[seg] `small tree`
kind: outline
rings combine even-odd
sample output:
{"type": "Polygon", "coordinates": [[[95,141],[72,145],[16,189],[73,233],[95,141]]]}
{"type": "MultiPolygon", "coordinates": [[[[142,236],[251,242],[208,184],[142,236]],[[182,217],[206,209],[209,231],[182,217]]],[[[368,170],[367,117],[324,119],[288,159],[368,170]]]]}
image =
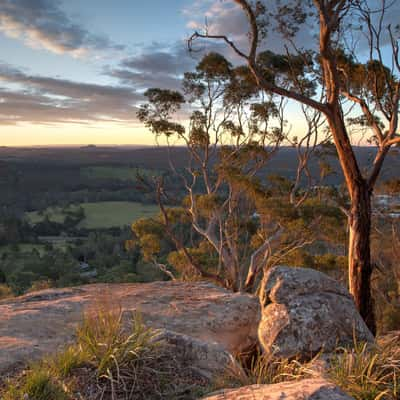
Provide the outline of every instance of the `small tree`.
{"type": "Polygon", "coordinates": [[[287,54],[292,66],[298,57],[306,57],[310,51],[297,48],[292,39],[300,29],[309,29],[302,26],[309,18],[312,25],[318,28],[317,50],[313,59],[309,61],[307,73],[300,79],[293,75],[292,69],[282,68],[280,75],[285,75],[289,81],[283,81],[274,75],[274,65],[271,51],[258,51],[259,45],[264,38],[268,25],[263,18],[268,12],[261,1],[232,0],[244,11],[250,26],[250,47],[248,52],[242,50],[226,36],[195,32],[189,41],[190,47],[196,38],[204,38],[222,40],[240,57],[245,60],[257,84],[268,93],[280,95],[321,112],[325,117],[334,141],[350,199],[350,204],[346,211],[349,228],[349,285],[358,309],[372,331],[375,332],[371,286],[372,266],[370,244],[371,220],[371,196],[386,156],[391,147],[400,143],[398,124],[400,89],[399,75],[400,71],[399,45],[396,31],[389,25],[385,25],[385,17],[389,6],[385,0],[381,0],[381,7],[377,10],[369,9],[368,2],[360,0],[289,0],[284,3],[278,3],[277,12],[274,16],[277,23],[277,31],[282,34],[282,40],[294,50],[287,54]],[[368,172],[364,174],[357,160],[352,141],[352,129],[354,125],[363,128],[371,143],[376,146],[376,154],[368,172]],[[361,32],[367,39],[369,50],[367,59],[360,60],[356,45],[352,46],[351,41],[357,33],[353,21],[365,28],[361,32]],[[318,82],[322,100],[304,90],[304,80],[318,82]],[[384,34],[388,40],[392,56],[385,60],[383,52],[384,34]],[[270,63],[260,62],[266,53],[271,59],[270,63]],[[352,118],[357,107],[362,114],[358,117],[352,118]],[[346,120],[346,116],[351,116],[351,120],[346,120]]]}
{"type": "Polygon", "coordinates": [[[201,276],[212,279],[234,290],[251,290],[259,274],[270,259],[275,244],[284,240],[285,245],[282,254],[305,244],[310,238],[306,235],[296,237],[284,232],[283,217],[272,218],[278,201],[260,179],[262,169],[287,136],[284,114],[284,102],[281,97],[266,93],[258,87],[247,67],[233,67],[222,55],[211,53],[205,56],[198,65],[195,72],[185,74],[183,85],[184,94],[163,89],[150,89],[145,94],[148,99],[139,112],[139,118],[155,135],[162,135],[168,140],[173,136],[178,137],[186,146],[190,158],[185,171],[178,171],[171,160],[171,169],[181,178],[187,194],[182,205],[201,246],[188,249],[184,242],[174,234],[170,216],[163,203],[165,194],[164,185],[160,179],[157,186],[157,197],[166,231],[173,240],[179,253],[174,257],[175,263],[183,264],[176,257],[180,255],[186,260],[187,264],[201,276]],[[199,262],[199,251],[215,251],[217,262],[211,271],[199,262]],[[174,121],[175,114],[184,107],[191,109],[188,127],[174,121]],[[275,201],[275,208],[271,206],[275,201]]]}

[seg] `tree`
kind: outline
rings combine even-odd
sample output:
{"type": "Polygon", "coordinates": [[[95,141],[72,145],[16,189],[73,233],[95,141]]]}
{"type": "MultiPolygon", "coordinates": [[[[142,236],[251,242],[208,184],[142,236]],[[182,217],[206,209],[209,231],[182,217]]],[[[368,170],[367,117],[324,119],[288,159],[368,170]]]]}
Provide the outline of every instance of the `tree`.
{"type": "Polygon", "coordinates": [[[370,244],[371,222],[371,197],[385,158],[391,147],[400,143],[398,124],[400,89],[399,75],[400,71],[398,32],[389,25],[385,26],[385,17],[389,7],[385,0],[381,1],[381,7],[376,10],[370,8],[367,1],[357,0],[315,0],[309,1],[289,0],[284,3],[279,2],[275,16],[278,30],[288,46],[286,57],[290,66],[296,66],[299,57],[307,63],[308,69],[301,79],[293,73],[293,67],[287,68],[285,64],[280,66],[280,74],[276,74],[273,52],[259,51],[260,45],[266,35],[268,26],[263,18],[268,12],[261,1],[232,0],[242,9],[248,19],[250,46],[248,52],[242,50],[226,36],[195,32],[189,40],[190,48],[197,38],[222,40],[240,57],[245,60],[257,84],[268,93],[273,93],[315,109],[324,115],[333,139],[344,176],[350,202],[346,211],[349,229],[349,287],[357,307],[370,329],[375,332],[371,283],[372,267],[370,244]],[[368,172],[362,171],[356,157],[352,140],[352,129],[355,125],[363,128],[371,143],[376,146],[376,154],[368,172]],[[318,29],[317,50],[311,60],[309,51],[297,48],[293,39],[308,18],[318,29]],[[352,20],[366,28],[359,33],[366,37],[369,49],[367,59],[360,62],[353,40],[357,33],[352,20]],[[304,89],[304,83],[311,80],[320,83],[317,92],[322,93],[322,99],[304,89]],[[383,39],[387,39],[391,52],[390,59],[385,58],[383,52],[383,39]],[[354,109],[358,109],[362,115],[353,118],[354,109]],[[350,31],[350,35],[345,35],[346,29],[350,31]],[[286,81],[281,79],[282,74],[286,77],[286,81]],[[265,55],[269,60],[265,62],[265,55]]]}
{"type": "MultiPolygon", "coordinates": [[[[263,184],[259,174],[287,136],[284,114],[284,102],[281,97],[266,93],[258,87],[247,67],[233,67],[221,54],[209,53],[200,62],[194,72],[186,73],[183,82],[184,93],[160,89],[149,89],[145,94],[148,100],[137,115],[156,136],[163,135],[168,141],[172,137],[178,137],[185,145],[188,151],[189,161],[185,171],[178,171],[171,160],[171,170],[181,178],[186,194],[182,206],[193,230],[192,243],[187,243],[174,232],[174,224],[171,212],[163,206],[167,196],[162,180],[158,181],[156,190],[165,232],[173,241],[178,253],[168,258],[180,269],[185,264],[203,278],[211,279],[235,291],[252,290],[265,265],[270,259],[277,243],[285,243],[281,255],[308,242],[308,236],[294,238],[294,230],[291,235],[286,232],[282,223],[286,216],[279,215],[276,204],[284,203],[282,194],[279,199],[263,184]],[[188,128],[176,121],[176,114],[184,108],[191,110],[188,128]],[[211,256],[208,261],[217,260],[212,268],[203,264],[207,251],[211,256]]],[[[142,247],[150,260],[160,250],[158,238],[150,232],[147,237],[141,237],[142,247]]],[[[287,201],[292,219],[299,217],[293,207],[287,201]]],[[[299,63],[298,72],[302,70],[304,63],[299,63]]],[[[161,267],[165,269],[165,265],[154,261],[161,267]]],[[[289,184],[286,195],[291,189],[289,184]]],[[[138,232],[138,225],[133,229],[138,232]]]]}

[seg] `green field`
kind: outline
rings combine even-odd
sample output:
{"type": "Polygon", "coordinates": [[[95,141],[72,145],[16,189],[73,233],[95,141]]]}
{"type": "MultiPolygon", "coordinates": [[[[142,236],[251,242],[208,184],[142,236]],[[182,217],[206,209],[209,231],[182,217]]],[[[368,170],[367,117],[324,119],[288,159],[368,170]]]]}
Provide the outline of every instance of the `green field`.
{"type": "Polygon", "coordinates": [[[145,176],[154,175],[158,175],[159,171],[155,170],[143,169],[138,168],[122,167],[93,166],[91,167],[86,167],[81,169],[81,174],[86,177],[92,179],[101,179],[124,180],[128,180],[135,181],[138,174],[145,176]]]}
{"type": "MultiPolygon", "coordinates": [[[[85,219],[77,226],[81,228],[96,229],[116,227],[121,227],[126,225],[130,225],[133,221],[143,217],[148,217],[156,215],[159,211],[158,207],[154,205],[145,205],[135,202],[115,202],[83,203],[77,206],[71,206],[70,209],[81,206],[85,212],[85,219]]],[[[60,208],[50,208],[40,214],[37,212],[30,212],[26,214],[29,223],[34,224],[42,221],[47,215],[51,221],[62,223],[65,219],[65,215],[60,208]]]]}

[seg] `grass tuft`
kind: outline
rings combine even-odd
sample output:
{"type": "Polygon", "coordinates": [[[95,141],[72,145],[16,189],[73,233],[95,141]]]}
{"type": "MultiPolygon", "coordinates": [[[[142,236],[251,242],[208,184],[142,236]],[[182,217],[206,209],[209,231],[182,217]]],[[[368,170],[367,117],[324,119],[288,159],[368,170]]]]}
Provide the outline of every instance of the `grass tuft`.
{"type": "Polygon", "coordinates": [[[321,373],[331,380],[344,391],[357,400],[400,400],[400,338],[395,335],[391,338],[387,338],[376,345],[355,342],[353,348],[338,348],[332,357],[324,361],[319,354],[307,363],[302,363],[297,360],[277,359],[271,355],[257,354],[249,365],[241,370],[232,370],[216,381],[216,390],[228,387],[238,387],[256,384],[272,384],[287,381],[295,381],[311,377],[321,373]],[[326,367],[321,369],[321,364],[326,367]]]}
{"type": "Polygon", "coordinates": [[[89,358],[87,353],[83,349],[76,345],[71,345],[61,352],[52,357],[45,360],[49,370],[56,376],[61,379],[65,378],[69,376],[78,368],[86,366],[89,362],[89,358]]]}
{"type": "Polygon", "coordinates": [[[52,376],[49,370],[45,368],[42,364],[34,364],[17,382],[9,382],[9,383],[4,393],[2,393],[2,399],[6,400],[69,400],[69,397],[60,384],[52,376]]]}
{"type": "Polygon", "coordinates": [[[241,369],[234,369],[228,370],[224,376],[217,378],[216,383],[216,390],[228,387],[239,387],[257,384],[273,384],[285,381],[290,381],[303,379],[315,375],[315,370],[311,369],[312,364],[318,357],[309,362],[304,364],[297,360],[279,359],[271,355],[257,353],[251,360],[249,364],[241,369]]]}
{"type": "Polygon", "coordinates": [[[145,326],[139,314],[132,315],[131,321],[123,321],[123,314],[120,308],[116,313],[116,307],[110,306],[106,301],[94,312],[88,313],[78,333],[77,346],[87,356],[87,361],[91,368],[85,380],[85,386],[95,388],[95,392],[100,398],[119,399],[187,399],[196,398],[194,394],[201,393],[204,381],[196,379],[191,371],[176,354],[176,349],[171,350],[164,344],[156,340],[157,331],[145,326]]]}
{"type": "Polygon", "coordinates": [[[331,379],[346,392],[352,396],[357,400],[395,400],[400,398],[400,346],[397,338],[391,340],[387,340],[379,345],[373,346],[363,343],[355,343],[352,349],[342,349],[331,361],[331,365],[328,372],[331,379]]]}
{"type": "Polygon", "coordinates": [[[190,368],[175,347],[171,347],[155,338],[158,332],[145,326],[139,314],[132,315],[131,321],[124,320],[122,310],[103,299],[101,305],[86,314],[82,325],[77,332],[77,342],[63,351],[31,366],[25,373],[7,382],[2,392],[0,388],[0,399],[5,400],[95,400],[99,399],[122,400],[196,399],[204,394],[209,387],[210,382],[190,368]]]}

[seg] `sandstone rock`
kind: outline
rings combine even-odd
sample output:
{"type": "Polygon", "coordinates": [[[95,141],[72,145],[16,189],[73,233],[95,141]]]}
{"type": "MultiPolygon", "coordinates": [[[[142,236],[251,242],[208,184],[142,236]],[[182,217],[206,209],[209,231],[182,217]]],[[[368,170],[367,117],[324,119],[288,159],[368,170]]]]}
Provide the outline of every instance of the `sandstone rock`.
{"type": "Polygon", "coordinates": [[[20,364],[41,357],[47,353],[51,353],[73,341],[76,328],[81,321],[85,310],[89,310],[99,304],[110,303],[110,307],[121,308],[126,314],[139,310],[146,325],[159,329],[165,329],[194,337],[200,340],[221,345],[230,353],[239,353],[255,344],[257,340],[257,328],[260,317],[260,308],[258,299],[252,296],[243,294],[235,294],[206,282],[187,283],[183,282],[155,282],[147,284],[96,284],[64,289],[51,289],[33,293],[10,300],[0,302],[0,373],[20,364]]]}
{"type": "Polygon", "coordinates": [[[257,385],[247,386],[236,389],[230,389],[221,391],[204,398],[203,400],[355,400],[343,392],[333,384],[323,379],[306,379],[301,381],[291,382],[287,382],[269,385],[257,385]]]}
{"type": "Polygon", "coordinates": [[[235,370],[242,369],[240,365],[230,353],[226,351],[222,344],[206,342],[190,336],[163,329],[159,333],[154,339],[171,348],[171,354],[175,354],[185,364],[195,372],[210,381],[217,376],[223,374],[229,369],[230,371],[235,370]]]}
{"type": "Polygon", "coordinates": [[[330,352],[338,346],[352,345],[354,341],[354,336],[360,341],[373,342],[373,337],[356,309],[351,295],[337,282],[323,273],[310,269],[279,266],[271,269],[266,276],[265,295],[265,304],[263,304],[262,317],[258,331],[260,344],[265,352],[269,353],[273,352],[277,357],[298,357],[306,359],[320,351],[330,352]]]}

